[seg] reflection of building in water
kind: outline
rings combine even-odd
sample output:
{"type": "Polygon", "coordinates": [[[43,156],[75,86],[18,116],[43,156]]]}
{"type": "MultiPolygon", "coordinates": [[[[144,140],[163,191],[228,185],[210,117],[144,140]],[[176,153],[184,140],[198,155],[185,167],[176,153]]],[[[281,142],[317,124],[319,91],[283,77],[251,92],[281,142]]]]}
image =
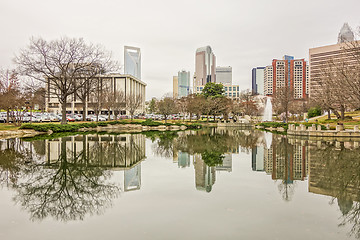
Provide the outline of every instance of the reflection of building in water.
{"type": "Polygon", "coordinates": [[[309,159],[309,192],[324,195],[326,195],[338,198],[339,204],[347,201],[348,200],[360,202],[360,149],[346,149],[346,143],[342,142],[343,143],[338,142],[339,148],[336,147],[336,143],[318,146],[311,146],[309,159]]]}
{"type": "Polygon", "coordinates": [[[215,167],[216,171],[224,171],[231,172],[232,170],[232,155],[231,153],[227,153],[225,154],[224,155],[224,156],[222,164],[215,167]]]}
{"type": "Polygon", "coordinates": [[[59,158],[63,141],[65,140],[67,160],[72,161],[76,160],[79,165],[83,165],[87,167],[99,167],[117,171],[124,171],[124,177],[122,180],[124,184],[124,191],[127,191],[140,189],[141,183],[141,161],[145,159],[145,136],[141,134],[123,134],[121,135],[84,135],[65,137],[60,139],[48,140],[45,141],[46,149],[46,161],[51,164],[56,163],[59,158]]]}
{"type": "Polygon", "coordinates": [[[185,152],[179,151],[175,149],[174,148],[173,155],[173,161],[174,163],[178,163],[178,167],[185,168],[190,166],[190,154],[185,152]]]}
{"type": "MultiPolygon", "coordinates": [[[[300,180],[302,181],[306,178],[308,170],[308,166],[307,147],[300,145],[291,145],[285,142],[277,143],[273,143],[269,150],[265,147],[263,147],[263,165],[257,158],[257,153],[254,157],[254,149],[253,152],[253,169],[254,171],[263,166],[266,173],[272,175],[272,179],[280,179],[285,180],[289,183],[295,180],[300,180]],[[258,168],[258,160],[260,163],[258,168]],[[285,148],[285,143],[287,145],[285,148]]],[[[256,152],[259,152],[259,148],[257,148],[256,152]]],[[[258,154],[261,155],[262,153],[258,154]]]]}
{"type": "Polygon", "coordinates": [[[86,159],[86,166],[96,166],[110,168],[113,170],[119,170],[129,168],[135,165],[139,162],[145,159],[145,136],[141,134],[131,135],[133,134],[123,134],[121,135],[83,135],[67,137],[51,140],[46,140],[46,160],[51,163],[57,161],[61,152],[61,142],[66,140],[66,147],[67,157],[70,159],[76,156],[80,156],[80,159],[86,159]]]}
{"type": "Polygon", "coordinates": [[[264,169],[267,174],[271,174],[273,170],[273,150],[271,146],[268,150],[268,148],[264,147],[264,169]]]}
{"type": "Polygon", "coordinates": [[[136,190],[140,189],[141,183],[141,164],[139,164],[133,167],[134,168],[124,170],[124,191],[127,191],[136,190]]]}
{"type": "Polygon", "coordinates": [[[179,151],[178,154],[178,166],[181,167],[189,167],[190,165],[190,155],[188,153],[179,151]]]}
{"type": "Polygon", "coordinates": [[[202,158],[200,154],[195,154],[194,156],[195,180],[196,189],[199,190],[209,192],[212,190],[212,186],[215,182],[215,167],[210,167],[206,165],[202,158]]]}
{"type": "Polygon", "coordinates": [[[265,158],[264,154],[265,150],[263,146],[257,146],[252,149],[252,170],[255,171],[263,171],[265,170],[264,161],[265,163],[265,158]]]}

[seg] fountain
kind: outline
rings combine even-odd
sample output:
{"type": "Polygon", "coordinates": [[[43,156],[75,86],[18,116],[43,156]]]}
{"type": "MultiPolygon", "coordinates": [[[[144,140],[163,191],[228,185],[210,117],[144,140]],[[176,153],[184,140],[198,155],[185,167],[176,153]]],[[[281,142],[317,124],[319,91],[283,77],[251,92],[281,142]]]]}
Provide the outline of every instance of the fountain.
{"type": "Polygon", "coordinates": [[[272,103],[270,98],[268,97],[267,96],[266,100],[263,116],[262,121],[272,121],[272,103]]]}

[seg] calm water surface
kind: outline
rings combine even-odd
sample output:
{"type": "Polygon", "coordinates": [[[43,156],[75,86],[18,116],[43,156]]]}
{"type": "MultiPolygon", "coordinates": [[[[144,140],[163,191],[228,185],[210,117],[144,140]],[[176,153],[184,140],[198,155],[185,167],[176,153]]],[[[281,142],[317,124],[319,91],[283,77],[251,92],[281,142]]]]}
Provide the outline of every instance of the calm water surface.
{"type": "Polygon", "coordinates": [[[51,139],[13,139],[0,141],[0,240],[20,239],[203,239],[360,239],[360,153],[359,142],[308,141],[256,131],[216,128],[198,131],[148,133],[144,134],[96,135],[82,135],[51,139]]]}

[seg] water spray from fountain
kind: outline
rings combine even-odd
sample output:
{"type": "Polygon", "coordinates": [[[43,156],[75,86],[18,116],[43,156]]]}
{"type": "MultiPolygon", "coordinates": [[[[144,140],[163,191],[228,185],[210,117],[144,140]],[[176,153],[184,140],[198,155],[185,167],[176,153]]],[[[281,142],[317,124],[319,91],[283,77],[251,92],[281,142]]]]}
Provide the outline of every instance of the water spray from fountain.
{"type": "Polygon", "coordinates": [[[272,121],[272,103],[270,98],[268,97],[267,96],[266,100],[263,116],[262,121],[272,121]]]}

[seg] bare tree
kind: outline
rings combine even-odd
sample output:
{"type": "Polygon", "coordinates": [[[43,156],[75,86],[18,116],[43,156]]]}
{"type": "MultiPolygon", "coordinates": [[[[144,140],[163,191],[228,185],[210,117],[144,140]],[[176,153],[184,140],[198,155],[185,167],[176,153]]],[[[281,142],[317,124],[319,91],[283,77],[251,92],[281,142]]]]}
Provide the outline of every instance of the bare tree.
{"type": "Polygon", "coordinates": [[[243,113],[246,115],[257,115],[259,111],[258,106],[257,108],[256,102],[254,96],[250,90],[245,90],[247,91],[243,91],[240,95],[239,103],[235,105],[237,105],[237,106],[241,111],[243,113]]]}
{"type": "Polygon", "coordinates": [[[41,38],[31,38],[29,46],[21,50],[19,54],[14,60],[18,66],[21,73],[30,77],[38,80],[46,84],[47,98],[56,97],[59,101],[62,108],[62,124],[66,124],[66,106],[69,97],[79,89],[84,87],[88,82],[88,80],[94,78],[99,74],[105,72],[111,64],[111,55],[105,51],[100,45],[87,44],[81,37],[80,39],[64,37],[58,40],[48,41],[41,38]]]}
{"type": "Polygon", "coordinates": [[[289,112],[291,109],[291,105],[294,100],[294,95],[292,90],[287,86],[284,87],[276,89],[276,92],[273,99],[274,107],[275,111],[279,112],[278,113],[278,114],[283,113],[285,113],[285,121],[288,122],[289,116],[288,117],[289,112]]]}
{"type": "Polygon", "coordinates": [[[139,109],[143,102],[143,99],[141,94],[128,94],[130,95],[126,96],[126,100],[125,105],[126,103],[126,109],[129,113],[131,117],[132,120],[135,113],[136,110],[139,109]]]}
{"type": "Polygon", "coordinates": [[[203,95],[197,95],[194,94],[187,96],[187,111],[190,115],[190,120],[191,122],[192,115],[196,113],[197,119],[199,119],[202,113],[203,109],[203,107],[205,104],[206,99],[205,98],[203,95]]]}
{"type": "MultiPolygon", "coordinates": [[[[19,102],[21,101],[22,94],[20,94],[20,84],[19,80],[18,75],[15,70],[1,70],[0,73],[0,108],[6,110],[7,114],[7,120],[5,121],[9,122],[10,120],[10,111],[17,108],[19,106],[19,102]]],[[[14,119],[14,114],[11,114],[13,117],[14,119]]]]}
{"type": "Polygon", "coordinates": [[[89,101],[88,105],[93,109],[96,116],[96,121],[98,121],[99,115],[100,114],[102,109],[104,108],[106,100],[105,97],[106,93],[110,91],[108,85],[103,83],[103,79],[99,78],[98,78],[95,84],[95,85],[94,89],[89,97],[89,101]]]}
{"type": "Polygon", "coordinates": [[[124,91],[115,91],[114,96],[114,101],[113,105],[114,115],[116,116],[122,112],[125,111],[126,108],[125,95],[124,91]]]}
{"type": "Polygon", "coordinates": [[[173,98],[169,97],[164,97],[162,100],[158,101],[157,106],[158,112],[164,116],[165,120],[166,123],[168,116],[177,112],[175,100],[173,98]]]}

